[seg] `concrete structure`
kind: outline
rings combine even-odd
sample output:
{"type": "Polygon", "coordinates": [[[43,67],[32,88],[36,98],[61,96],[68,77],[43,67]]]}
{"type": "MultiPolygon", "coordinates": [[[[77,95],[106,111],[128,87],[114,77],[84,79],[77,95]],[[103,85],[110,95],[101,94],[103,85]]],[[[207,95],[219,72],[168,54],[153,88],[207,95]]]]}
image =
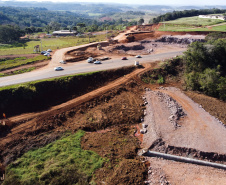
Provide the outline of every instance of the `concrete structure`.
{"type": "Polygon", "coordinates": [[[226,16],[222,15],[199,15],[199,18],[204,18],[215,19],[226,20],[226,16]]]}
{"type": "Polygon", "coordinates": [[[195,164],[204,166],[208,166],[220,169],[226,170],[226,165],[218,163],[215,163],[207,161],[200,160],[184,157],[173,155],[163,153],[152,151],[145,149],[142,151],[140,151],[140,155],[142,154],[143,156],[150,157],[157,157],[169,160],[177,161],[187,163],[195,164]]]}
{"type": "Polygon", "coordinates": [[[77,34],[77,32],[76,31],[64,30],[60,30],[58,31],[54,31],[52,35],[55,36],[73,36],[77,34]]]}

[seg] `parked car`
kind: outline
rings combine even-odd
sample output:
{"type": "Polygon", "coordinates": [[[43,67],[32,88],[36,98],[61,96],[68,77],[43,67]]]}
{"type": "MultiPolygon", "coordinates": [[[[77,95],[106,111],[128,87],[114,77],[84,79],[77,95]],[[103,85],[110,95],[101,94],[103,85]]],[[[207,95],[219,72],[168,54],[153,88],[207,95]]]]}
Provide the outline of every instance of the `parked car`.
{"type": "Polygon", "coordinates": [[[44,55],[44,56],[48,56],[49,58],[50,54],[49,51],[48,53],[47,51],[44,55]]]}
{"type": "Polygon", "coordinates": [[[66,61],[62,60],[60,60],[60,63],[65,64],[66,64],[66,61]]]}
{"type": "Polygon", "coordinates": [[[58,71],[65,70],[60,66],[54,68],[55,71],[58,71]]]}
{"type": "Polygon", "coordinates": [[[127,60],[127,57],[122,57],[121,60],[127,60]]]}
{"type": "Polygon", "coordinates": [[[89,63],[93,62],[94,59],[91,57],[90,56],[87,60],[88,64],[89,63]]]}
{"type": "Polygon", "coordinates": [[[143,58],[139,55],[137,55],[136,58],[143,58]]]}
{"type": "Polygon", "coordinates": [[[41,54],[45,55],[44,54],[48,52],[46,51],[41,51],[41,54]]]}
{"type": "Polygon", "coordinates": [[[52,52],[52,50],[50,49],[48,49],[47,52],[52,52]]]}
{"type": "Polygon", "coordinates": [[[102,64],[100,60],[99,62],[98,60],[93,63],[95,64],[102,64]]]}

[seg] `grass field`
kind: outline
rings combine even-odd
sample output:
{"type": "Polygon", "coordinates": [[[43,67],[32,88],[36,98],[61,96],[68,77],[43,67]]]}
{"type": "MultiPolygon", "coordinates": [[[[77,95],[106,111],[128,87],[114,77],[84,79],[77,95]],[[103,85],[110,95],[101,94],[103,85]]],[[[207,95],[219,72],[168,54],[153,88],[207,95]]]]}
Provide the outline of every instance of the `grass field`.
{"type": "MultiPolygon", "coordinates": [[[[26,46],[18,46],[20,47],[9,46],[3,45],[5,46],[0,46],[0,55],[6,55],[25,54],[29,54],[34,53],[34,46],[39,45],[40,45],[41,48],[41,41],[42,43],[42,50],[52,49],[52,50],[73,46],[80,45],[84,44],[89,43],[89,38],[87,37],[83,38],[75,37],[60,37],[56,38],[44,38],[40,40],[36,40],[28,41],[26,44],[26,46]]],[[[106,40],[106,35],[104,34],[102,35],[96,35],[91,38],[90,37],[90,42],[95,42],[106,40]]]]}
{"type": "Polygon", "coordinates": [[[211,19],[204,18],[200,18],[197,16],[193,16],[195,17],[191,17],[181,18],[171,21],[164,22],[164,23],[173,24],[191,25],[198,26],[204,26],[213,25],[225,22],[226,21],[221,20],[211,19]]]}
{"type": "Polygon", "coordinates": [[[78,184],[88,184],[89,180],[93,173],[96,169],[102,167],[104,159],[94,152],[93,151],[83,150],[80,143],[82,138],[85,133],[84,131],[79,131],[74,134],[68,134],[62,138],[42,148],[37,149],[26,153],[20,158],[15,162],[8,167],[6,172],[7,177],[4,184],[9,184],[13,181],[13,184],[31,184],[35,182],[35,184],[75,184],[81,182],[78,184]]]}
{"type": "Polygon", "coordinates": [[[158,30],[161,31],[218,31],[225,32],[226,30],[226,21],[220,20],[210,19],[200,18],[197,16],[194,17],[182,18],[171,21],[162,22],[162,24],[159,28],[158,30]],[[225,22],[225,25],[213,26],[212,25],[224,24],[225,22]]]}
{"type": "Polygon", "coordinates": [[[5,69],[10,69],[24,65],[33,63],[37,61],[41,61],[50,59],[51,58],[46,56],[40,55],[32,58],[28,58],[28,59],[25,57],[20,57],[13,59],[7,60],[5,59],[1,59],[0,62],[0,71],[7,70],[5,69]]]}
{"type": "Polygon", "coordinates": [[[200,27],[185,25],[181,25],[165,24],[164,26],[164,24],[159,27],[158,31],[179,31],[177,32],[182,31],[215,31],[226,32],[226,24],[224,25],[216,26],[210,27],[212,26],[205,27],[207,26],[200,27]]]}
{"type": "Polygon", "coordinates": [[[217,26],[211,28],[212,30],[217,31],[222,31],[226,32],[226,23],[225,25],[217,26]]]}
{"type": "Polygon", "coordinates": [[[28,68],[16,70],[9,74],[10,73],[0,73],[0,77],[9,76],[13,75],[20,74],[32,71],[36,69],[36,67],[30,67],[28,68]]]}

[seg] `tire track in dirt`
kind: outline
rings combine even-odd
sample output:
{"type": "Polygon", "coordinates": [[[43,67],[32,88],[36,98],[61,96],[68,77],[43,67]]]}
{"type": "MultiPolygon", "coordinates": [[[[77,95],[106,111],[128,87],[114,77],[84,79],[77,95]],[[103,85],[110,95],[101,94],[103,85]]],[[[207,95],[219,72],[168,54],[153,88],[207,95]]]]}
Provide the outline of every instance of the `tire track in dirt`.
{"type": "Polygon", "coordinates": [[[40,112],[33,113],[29,113],[9,118],[12,123],[25,122],[13,128],[9,134],[5,137],[0,139],[1,143],[8,142],[9,138],[16,134],[26,130],[30,128],[36,124],[38,124],[38,120],[47,116],[49,117],[61,112],[69,110],[76,106],[89,101],[104,94],[114,88],[130,80],[135,77],[141,73],[145,72],[146,70],[150,70],[150,66],[152,66],[152,64],[147,64],[146,63],[145,68],[141,68],[137,69],[133,72],[118,79],[105,86],[95,90],[91,92],[61,104],[53,107],[48,110],[40,112]]]}
{"type": "MultiPolygon", "coordinates": [[[[202,151],[209,152],[214,152],[224,154],[226,153],[225,146],[226,148],[226,140],[224,140],[225,129],[216,118],[212,116],[207,112],[200,106],[194,102],[189,98],[182,92],[178,90],[177,91],[173,90],[158,90],[167,94],[177,101],[181,105],[185,111],[187,115],[182,121],[182,127],[176,130],[175,133],[181,135],[181,139],[186,138],[191,141],[184,143],[187,145],[191,145],[190,148],[196,148],[202,151]]],[[[182,141],[176,141],[175,139],[176,145],[182,141]]],[[[175,136],[171,138],[174,138],[176,135],[175,136]]]]}

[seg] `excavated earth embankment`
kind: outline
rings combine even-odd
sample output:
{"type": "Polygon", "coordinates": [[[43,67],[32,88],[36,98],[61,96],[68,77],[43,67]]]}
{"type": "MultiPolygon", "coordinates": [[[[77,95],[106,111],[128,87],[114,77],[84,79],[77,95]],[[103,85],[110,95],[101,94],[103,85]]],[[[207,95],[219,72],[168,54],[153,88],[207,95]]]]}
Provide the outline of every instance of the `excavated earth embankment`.
{"type": "MultiPolygon", "coordinates": [[[[188,97],[179,89],[172,87],[162,87],[151,90],[147,88],[143,100],[146,108],[145,112],[145,116],[142,123],[143,141],[141,146],[150,150],[173,155],[223,164],[226,164],[226,141],[224,137],[226,133],[226,128],[224,124],[204,110],[200,105],[196,103],[188,97]]],[[[148,176],[146,184],[159,184],[209,184],[224,183],[226,181],[225,170],[204,166],[160,159],[161,158],[146,157],[146,161],[150,166],[148,172],[148,176]]]]}
{"type": "Polygon", "coordinates": [[[144,135],[143,144],[144,147],[149,148],[153,142],[160,138],[168,145],[179,147],[193,148],[194,149],[206,152],[212,152],[222,154],[226,154],[226,140],[223,138],[226,133],[226,129],[224,125],[218,120],[207,112],[200,106],[194,102],[178,89],[172,87],[164,88],[153,91],[146,91],[146,97],[148,102],[147,109],[147,115],[144,120],[144,123],[148,125],[148,129],[153,131],[144,135]],[[155,132],[154,137],[152,132],[155,132]]]}

